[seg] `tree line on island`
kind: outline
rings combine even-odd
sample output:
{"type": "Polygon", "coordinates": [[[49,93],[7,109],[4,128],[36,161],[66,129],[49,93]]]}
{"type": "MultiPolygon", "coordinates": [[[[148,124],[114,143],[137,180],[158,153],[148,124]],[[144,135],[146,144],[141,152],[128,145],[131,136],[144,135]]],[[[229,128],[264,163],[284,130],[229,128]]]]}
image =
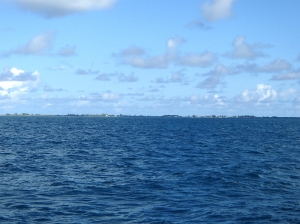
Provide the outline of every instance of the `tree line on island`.
{"type": "Polygon", "coordinates": [[[203,115],[205,116],[191,115],[184,116],[176,115],[164,115],[160,116],[142,115],[126,115],[122,114],[114,115],[102,113],[103,114],[71,114],[61,115],[41,114],[35,114],[23,113],[17,114],[19,113],[15,113],[9,114],[11,113],[6,113],[5,116],[73,116],[71,117],[75,116],[98,117],[155,117],[174,118],[275,118],[278,116],[264,116],[260,117],[252,115],[239,115],[235,116],[217,115],[203,115]]]}

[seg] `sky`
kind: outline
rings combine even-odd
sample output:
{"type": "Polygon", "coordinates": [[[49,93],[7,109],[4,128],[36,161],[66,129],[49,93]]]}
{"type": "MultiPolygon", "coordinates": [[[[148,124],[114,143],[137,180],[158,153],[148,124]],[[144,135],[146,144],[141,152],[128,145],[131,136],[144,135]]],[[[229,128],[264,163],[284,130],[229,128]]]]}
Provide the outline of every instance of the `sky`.
{"type": "Polygon", "coordinates": [[[158,115],[173,114],[185,116],[190,115],[226,115],[283,116],[300,117],[300,0],[294,0],[150,0],[0,0],[0,114],[13,113],[48,114],[95,114],[158,115]]]}

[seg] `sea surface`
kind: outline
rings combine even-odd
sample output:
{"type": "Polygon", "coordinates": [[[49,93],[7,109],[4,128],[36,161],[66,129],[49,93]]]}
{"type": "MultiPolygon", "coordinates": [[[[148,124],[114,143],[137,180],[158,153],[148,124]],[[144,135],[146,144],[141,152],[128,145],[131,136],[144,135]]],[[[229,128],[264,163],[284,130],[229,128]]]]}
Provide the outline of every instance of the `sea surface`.
{"type": "Polygon", "coordinates": [[[300,118],[208,119],[146,117],[114,117],[116,118],[45,116],[15,117],[1,116],[0,121],[0,223],[300,223],[300,118]]]}

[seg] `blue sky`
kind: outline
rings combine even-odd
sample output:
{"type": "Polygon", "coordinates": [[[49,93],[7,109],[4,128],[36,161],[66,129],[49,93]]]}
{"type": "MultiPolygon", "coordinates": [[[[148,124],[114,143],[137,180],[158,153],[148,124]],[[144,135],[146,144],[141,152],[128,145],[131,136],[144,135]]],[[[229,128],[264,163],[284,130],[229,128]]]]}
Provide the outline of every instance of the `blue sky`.
{"type": "Polygon", "coordinates": [[[75,114],[100,114],[161,115],[168,114],[191,115],[245,115],[268,116],[300,116],[300,20],[299,16],[300,0],[188,0],[76,0],[0,0],[1,35],[0,50],[0,114],[10,113],[75,114]]]}

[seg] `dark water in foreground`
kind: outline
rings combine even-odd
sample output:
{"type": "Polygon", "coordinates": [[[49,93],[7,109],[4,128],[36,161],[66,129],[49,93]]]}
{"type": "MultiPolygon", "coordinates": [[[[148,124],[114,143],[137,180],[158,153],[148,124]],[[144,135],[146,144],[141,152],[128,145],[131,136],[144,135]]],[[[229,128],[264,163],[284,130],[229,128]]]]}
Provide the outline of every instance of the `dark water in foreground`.
{"type": "Polygon", "coordinates": [[[293,118],[261,119],[199,119],[177,118],[100,118],[78,117],[0,117],[0,223],[300,223],[300,119],[293,118]]]}

